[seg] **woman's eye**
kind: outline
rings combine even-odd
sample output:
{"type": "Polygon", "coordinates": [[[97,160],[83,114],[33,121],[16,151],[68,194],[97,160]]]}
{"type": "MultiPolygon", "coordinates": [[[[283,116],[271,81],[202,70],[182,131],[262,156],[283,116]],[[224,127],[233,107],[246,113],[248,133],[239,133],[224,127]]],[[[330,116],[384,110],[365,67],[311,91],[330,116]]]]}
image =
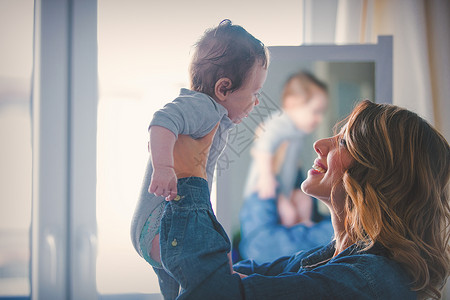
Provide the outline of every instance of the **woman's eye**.
{"type": "Polygon", "coordinates": [[[346,147],[347,145],[346,140],[342,138],[339,139],[339,144],[342,146],[346,147]]]}

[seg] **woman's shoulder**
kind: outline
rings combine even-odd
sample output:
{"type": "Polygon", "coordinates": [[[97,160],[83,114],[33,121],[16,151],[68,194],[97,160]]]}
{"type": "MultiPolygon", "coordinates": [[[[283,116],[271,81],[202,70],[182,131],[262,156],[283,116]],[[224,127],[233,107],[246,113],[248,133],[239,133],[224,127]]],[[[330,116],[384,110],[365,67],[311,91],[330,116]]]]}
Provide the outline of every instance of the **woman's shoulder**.
{"type": "Polygon", "coordinates": [[[371,272],[379,274],[383,274],[384,272],[406,274],[406,273],[397,262],[390,258],[389,252],[379,243],[375,243],[371,248],[366,249],[355,244],[349,247],[331,259],[329,263],[351,263],[355,268],[359,268],[365,272],[371,272]]]}
{"type": "MultiPolygon", "coordinates": [[[[357,251],[356,247],[350,247],[334,257],[335,245],[333,241],[330,244],[307,251],[300,252],[289,257],[284,257],[272,263],[248,269],[248,279],[254,288],[260,280],[269,280],[258,287],[266,291],[260,295],[275,295],[295,299],[302,295],[304,299],[346,299],[350,298],[361,299],[417,299],[417,294],[410,289],[408,279],[405,274],[396,263],[379,251],[357,251]],[[271,276],[276,276],[277,286],[266,284],[271,280],[271,276]],[[277,295],[277,289],[281,290],[277,295]]],[[[268,299],[261,296],[260,299],[268,299]]]]}
{"type": "Polygon", "coordinates": [[[366,281],[374,294],[378,295],[380,299],[415,299],[416,293],[410,290],[410,286],[411,280],[404,269],[397,262],[390,258],[387,252],[382,246],[376,244],[370,250],[359,250],[357,246],[350,247],[331,259],[325,266],[332,269],[341,274],[337,276],[348,276],[366,281]]]}
{"type": "Polygon", "coordinates": [[[330,289],[336,292],[341,288],[343,288],[342,283],[349,286],[363,286],[368,289],[367,293],[372,295],[377,299],[416,299],[416,293],[410,290],[410,285],[411,281],[408,277],[406,271],[402,269],[398,263],[390,258],[385,248],[376,243],[370,250],[363,250],[356,245],[352,245],[337,255],[333,257],[335,249],[335,242],[331,243],[323,247],[316,248],[306,252],[300,252],[292,256],[290,261],[287,265],[286,271],[296,271],[304,276],[311,276],[315,278],[321,278],[326,281],[330,289]]]}

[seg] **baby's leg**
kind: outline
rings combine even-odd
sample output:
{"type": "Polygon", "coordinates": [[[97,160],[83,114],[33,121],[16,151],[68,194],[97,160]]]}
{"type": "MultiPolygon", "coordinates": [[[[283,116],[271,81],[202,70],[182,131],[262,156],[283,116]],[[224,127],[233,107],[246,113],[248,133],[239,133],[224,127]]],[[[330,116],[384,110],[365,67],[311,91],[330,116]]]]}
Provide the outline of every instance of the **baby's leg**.
{"type": "Polygon", "coordinates": [[[166,202],[163,197],[157,197],[152,194],[148,193],[148,188],[152,173],[152,163],[149,157],[141,187],[140,196],[133,219],[131,229],[131,236],[133,244],[136,250],[153,268],[158,277],[160,288],[165,300],[171,300],[177,298],[179,291],[179,284],[169,275],[163,270],[160,261],[159,234],[160,218],[162,215],[166,202]],[[151,218],[148,217],[148,212],[151,212],[151,218]]]}
{"type": "Polygon", "coordinates": [[[177,281],[173,278],[161,267],[155,267],[156,264],[161,264],[160,255],[159,236],[159,232],[153,239],[148,248],[143,245],[141,246],[144,254],[144,258],[152,265],[154,270],[158,277],[158,281],[160,288],[162,294],[165,300],[173,300],[178,296],[179,292],[179,285],[177,281]]]}
{"type": "Polygon", "coordinates": [[[164,300],[172,300],[177,298],[179,293],[179,287],[180,287],[177,281],[170,276],[166,271],[166,270],[153,267],[154,270],[158,277],[158,280],[161,292],[163,296],[164,300]]]}
{"type": "Polygon", "coordinates": [[[155,242],[159,245],[159,238],[160,222],[166,203],[164,197],[154,195],[148,192],[148,188],[151,180],[152,172],[152,162],[150,157],[149,157],[141,186],[139,198],[132,222],[131,231],[132,243],[139,254],[151,265],[157,268],[161,268],[161,266],[158,249],[154,249],[155,242]]]}
{"type": "Polygon", "coordinates": [[[151,258],[156,261],[156,262],[161,263],[160,252],[159,234],[158,234],[153,238],[152,243],[150,253],[151,258]]]}

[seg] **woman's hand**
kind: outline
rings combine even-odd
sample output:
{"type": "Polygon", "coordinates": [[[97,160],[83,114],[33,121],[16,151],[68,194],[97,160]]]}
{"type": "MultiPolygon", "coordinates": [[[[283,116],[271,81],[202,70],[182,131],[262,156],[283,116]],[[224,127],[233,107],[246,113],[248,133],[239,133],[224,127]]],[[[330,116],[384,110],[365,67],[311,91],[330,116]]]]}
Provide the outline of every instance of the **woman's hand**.
{"type": "Polygon", "coordinates": [[[193,176],[203,178],[207,181],[206,166],[212,142],[215,134],[220,123],[217,123],[215,127],[205,136],[196,140],[187,135],[179,135],[174,147],[173,155],[174,159],[174,168],[177,178],[189,177],[193,176]]]}

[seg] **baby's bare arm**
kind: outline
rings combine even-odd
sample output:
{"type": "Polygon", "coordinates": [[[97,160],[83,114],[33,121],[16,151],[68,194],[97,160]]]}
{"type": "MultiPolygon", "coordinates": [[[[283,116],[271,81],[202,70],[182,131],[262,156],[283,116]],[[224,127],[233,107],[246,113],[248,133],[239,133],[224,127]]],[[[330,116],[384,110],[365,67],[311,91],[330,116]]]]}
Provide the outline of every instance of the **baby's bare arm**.
{"type": "Polygon", "coordinates": [[[274,157],[271,153],[258,151],[254,149],[252,152],[252,156],[253,156],[258,169],[258,179],[256,188],[259,195],[261,199],[267,199],[274,198],[276,193],[275,194],[277,183],[275,177],[275,172],[273,168],[273,161],[274,157]]]}
{"type": "Polygon", "coordinates": [[[166,200],[171,200],[175,198],[177,194],[177,178],[174,169],[173,151],[176,138],[174,134],[169,130],[163,127],[154,125],[150,127],[149,133],[150,135],[149,150],[152,158],[153,172],[150,186],[149,187],[149,193],[152,193],[158,196],[162,196],[166,197],[166,200]]]}

